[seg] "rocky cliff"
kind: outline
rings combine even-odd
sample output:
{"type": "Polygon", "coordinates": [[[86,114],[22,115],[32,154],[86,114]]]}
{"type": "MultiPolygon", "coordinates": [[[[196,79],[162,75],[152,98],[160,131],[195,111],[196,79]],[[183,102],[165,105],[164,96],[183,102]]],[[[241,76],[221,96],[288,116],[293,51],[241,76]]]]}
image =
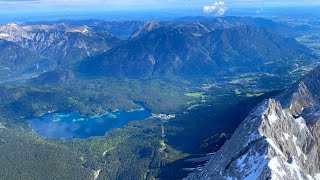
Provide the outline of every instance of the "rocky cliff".
{"type": "Polygon", "coordinates": [[[266,100],[253,110],[251,114],[246,119],[238,128],[235,133],[201,170],[190,175],[187,179],[215,179],[220,180],[224,179],[233,180],[251,180],[260,179],[289,180],[320,179],[319,154],[320,150],[319,143],[320,130],[319,126],[320,110],[319,96],[320,92],[320,66],[302,78],[289,89],[284,92],[273,99],[266,100]]]}

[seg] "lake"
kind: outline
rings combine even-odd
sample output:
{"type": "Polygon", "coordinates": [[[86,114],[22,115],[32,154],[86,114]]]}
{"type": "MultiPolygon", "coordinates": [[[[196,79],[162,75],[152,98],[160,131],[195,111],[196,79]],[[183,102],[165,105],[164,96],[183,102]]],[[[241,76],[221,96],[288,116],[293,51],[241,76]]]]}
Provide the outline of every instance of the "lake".
{"type": "Polygon", "coordinates": [[[66,139],[79,138],[86,138],[92,136],[101,136],[105,135],[108,131],[114,128],[119,128],[127,125],[131,121],[148,119],[151,115],[151,111],[141,108],[141,109],[129,111],[118,110],[113,112],[109,112],[102,116],[95,116],[93,117],[81,115],[78,113],[54,113],[46,114],[36,118],[29,119],[28,121],[32,129],[39,135],[48,138],[62,138],[66,139]]]}

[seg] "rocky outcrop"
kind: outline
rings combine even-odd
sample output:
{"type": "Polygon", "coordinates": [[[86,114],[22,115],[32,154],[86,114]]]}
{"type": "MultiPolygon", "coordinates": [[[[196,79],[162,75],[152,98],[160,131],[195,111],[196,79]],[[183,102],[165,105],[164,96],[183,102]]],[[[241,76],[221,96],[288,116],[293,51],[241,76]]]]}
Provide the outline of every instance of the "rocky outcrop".
{"type": "Polygon", "coordinates": [[[320,179],[319,157],[320,147],[319,143],[320,129],[320,105],[318,97],[320,82],[318,77],[320,76],[319,67],[304,77],[291,88],[285,91],[274,99],[266,100],[253,110],[251,114],[246,119],[238,128],[230,140],[226,142],[222,148],[216,153],[203,169],[190,175],[187,179],[226,179],[241,180],[245,179],[249,180],[262,179],[289,180],[320,179]]]}
{"type": "Polygon", "coordinates": [[[149,32],[155,29],[160,27],[161,26],[160,23],[152,22],[148,22],[146,23],[141,26],[133,33],[129,39],[131,40],[135,39],[140,36],[149,32]]]}

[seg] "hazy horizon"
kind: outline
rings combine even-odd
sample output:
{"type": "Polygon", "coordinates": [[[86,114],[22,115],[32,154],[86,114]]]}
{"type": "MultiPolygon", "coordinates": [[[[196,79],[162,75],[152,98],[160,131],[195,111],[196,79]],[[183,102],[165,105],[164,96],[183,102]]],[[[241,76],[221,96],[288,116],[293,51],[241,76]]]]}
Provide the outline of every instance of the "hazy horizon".
{"type": "Polygon", "coordinates": [[[295,0],[273,0],[269,1],[259,0],[224,0],[220,1],[204,0],[199,1],[193,0],[184,1],[182,0],[120,0],[116,1],[104,0],[93,0],[89,1],[83,0],[61,0],[57,1],[51,0],[0,0],[0,9],[2,13],[14,14],[24,12],[33,12],[31,13],[43,12],[76,11],[121,11],[154,10],[177,9],[181,10],[185,9],[202,10],[206,7],[213,8],[219,8],[224,7],[226,11],[233,9],[251,8],[261,12],[264,8],[299,7],[312,7],[320,5],[320,0],[305,0],[301,1],[295,0]]]}
{"type": "Polygon", "coordinates": [[[186,6],[147,6],[143,7],[139,6],[132,6],[131,8],[123,6],[113,6],[102,3],[101,6],[95,8],[82,6],[72,6],[69,1],[64,7],[58,7],[58,4],[52,5],[46,5],[39,2],[41,1],[27,1],[27,4],[24,0],[9,3],[2,0],[0,0],[0,24],[4,24],[12,22],[48,21],[65,20],[83,20],[88,19],[111,20],[117,20],[121,19],[126,20],[164,20],[190,16],[205,16],[209,17],[232,16],[246,16],[269,17],[276,15],[286,16],[289,15],[313,16],[320,13],[315,9],[319,8],[317,1],[312,3],[312,5],[307,3],[301,6],[297,6],[297,3],[288,3],[293,6],[282,6],[278,2],[278,6],[273,5],[269,6],[273,3],[256,3],[256,4],[241,2],[243,3],[237,3],[228,1],[221,1],[211,2],[201,1],[200,5],[186,6]],[[216,3],[223,2],[223,6],[216,3]],[[204,10],[207,7],[209,11],[204,10]]]}

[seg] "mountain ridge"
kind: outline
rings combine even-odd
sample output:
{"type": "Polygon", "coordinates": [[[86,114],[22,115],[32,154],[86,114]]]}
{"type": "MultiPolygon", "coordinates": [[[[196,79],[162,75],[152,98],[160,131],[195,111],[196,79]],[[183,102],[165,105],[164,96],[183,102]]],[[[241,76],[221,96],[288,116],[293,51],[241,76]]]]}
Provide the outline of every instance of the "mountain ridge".
{"type": "Polygon", "coordinates": [[[94,31],[89,27],[85,25],[78,25],[78,26],[62,23],[50,25],[28,25],[11,23],[6,25],[0,26],[0,38],[15,43],[23,48],[28,49],[38,54],[54,60],[59,64],[63,66],[67,66],[80,61],[87,57],[93,56],[106,51],[122,42],[123,41],[108,32],[98,33],[94,31]]]}
{"type": "Polygon", "coordinates": [[[1,77],[5,79],[11,77],[15,77],[20,76],[24,74],[35,73],[40,73],[45,71],[56,65],[54,61],[50,59],[37,54],[27,49],[23,48],[12,42],[0,39],[0,60],[1,77]]]}
{"type": "Polygon", "coordinates": [[[279,72],[274,68],[278,65],[287,69],[294,69],[293,63],[300,65],[308,64],[315,56],[312,55],[312,51],[292,39],[288,39],[272,33],[265,29],[246,25],[243,25],[226,29],[213,31],[201,36],[195,36],[186,32],[182,29],[169,26],[161,26],[143,34],[126,43],[98,56],[83,62],[79,66],[79,71],[85,74],[96,76],[110,76],[136,78],[149,78],[169,75],[188,76],[206,76],[223,75],[237,73],[237,71],[248,72],[254,68],[253,72],[279,72]],[[240,35],[244,33],[248,36],[240,35]],[[232,71],[237,65],[237,68],[232,71]]]}

